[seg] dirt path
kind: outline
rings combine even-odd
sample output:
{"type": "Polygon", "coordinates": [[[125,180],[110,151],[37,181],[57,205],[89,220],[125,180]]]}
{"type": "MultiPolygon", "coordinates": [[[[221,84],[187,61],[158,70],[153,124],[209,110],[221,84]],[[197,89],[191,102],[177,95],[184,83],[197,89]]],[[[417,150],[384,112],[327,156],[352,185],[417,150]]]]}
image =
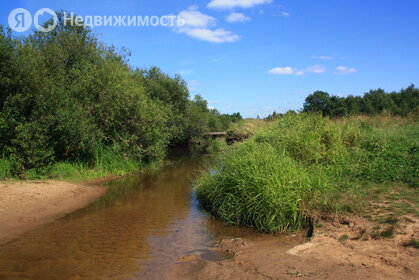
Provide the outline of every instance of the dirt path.
{"type": "Polygon", "coordinates": [[[357,222],[345,220],[344,224],[338,223],[330,223],[317,230],[315,236],[309,241],[305,243],[303,234],[279,236],[267,235],[251,239],[247,238],[237,239],[224,239],[219,242],[217,250],[223,250],[234,254],[234,258],[217,262],[208,261],[193,255],[183,256],[171,267],[170,279],[227,279],[231,280],[252,279],[380,279],[419,279],[419,250],[412,247],[403,246],[405,242],[411,238],[417,238],[419,229],[417,221],[400,228],[400,233],[392,239],[366,240],[356,238],[364,225],[357,222]],[[341,235],[348,235],[347,239],[343,240],[341,235]]]}
{"type": "Polygon", "coordinates": [[[106,187],[92,186],[55,181],[32,181],[30,182],[21,181],[17,182],[0,182],[0,245],[9,241],[25,231],[42,224],[50,222],[87,205],[94,201],[106,192],[106,187]]]}

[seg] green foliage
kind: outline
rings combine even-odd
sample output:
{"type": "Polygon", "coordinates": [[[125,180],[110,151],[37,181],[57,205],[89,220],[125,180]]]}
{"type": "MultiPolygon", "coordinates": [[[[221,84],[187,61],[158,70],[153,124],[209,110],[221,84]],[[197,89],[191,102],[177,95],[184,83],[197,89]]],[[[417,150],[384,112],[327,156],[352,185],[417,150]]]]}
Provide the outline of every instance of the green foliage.
{"type": "Polygon", "coordinates": [[[340,236],[338,240],[338,241],[343,242],[349,239],[349,236],[345,234],[341,236],[340,236]]]}
{"type": "Polygon", "coordinates": [[[225,141],[224,140],[210,139],[208,142],[206,149],[205,149],[207,153],[212,154],[216,154],[221,152],[225,150],[227,145],[225,141]]]}
{"type": "Polygon", "coordinates": [[[270,125],[270,123],[264,120],[250,119],[246,119],[244,120],[240,120],[230,125],[226,132],[226,141],[229,145],[236,142],[240,142],[248,138],[260,130],[270,125]]]}
{"type": "Polygon", "coordinates": [[[12,175],[11,171],[12,165],[12,164],[9,160],[3,159],[0,158],[0,180],[3,180],[11,177],[12,175]]]}
{"type": "Polygon", "coordinates": [[[393,237],[395,233],[395,226],[393,225],[389,225],[391,226],[388,226],[383,230],[382,231],[376,230],[375,231],[371,233],[371,235],[374,239],[389,238],[393,237]]]}
{"type": "Polygon", "coordinates": [[[305,101],[304,107],[304,111],[307,112],[323,112],[324,114],[329,113],[330,99],[330,97],[328,93],[321,91],[317,91],[307,97],[305,101]]]}
{"type": "Polygon", "coordinates": [[[144,164],[129,158],[124,157],[118,152],[107,149],[99,149],[95,151],[95,162],[91,165],[81,162],[58,162],[52,165],[48,173],[48,176],[61,179],[81,180],[90,179],[107,176],[108,174],[119,175],[124,175],[128,173],[133,172],[144,166],[144,164]]]}
{"type": "MultiPolygon", "coordinates": [[[[25,38],[12,38],[9,31],[0,26],[0,153],[12,163],[11,172],[15,175],[23,175],[27,173],[26,177],[47,176],[57,163],[80,164],[89,169],[95,167],[101,170],[106,170],[98,160],[98,151],[104,151],[102,160],[108,153],[117,158],[116,163],[131,171],[131,166],[124,165],[125,161],[148,163],[161,161],[165,156],[169,146],[187,144],[193,137],[201,137],[202,133],[227,127],[238,116],[222,115],[215,110],[208,110],[206,100],[190,100],[186,82],[178,75],[172,78],[156,67],[148,69],[133,69],[128,65],[126,51],[104,46],[88,28],[64,23],[63,12],[58,12],[58,26],[50,33],[35,31],[25,38]]],[[[111,160],[103,162],[112,166],[108,171],[120,173],[111,160]]]]}
{"type": "Polygon", "coordinates": [[[419,186],[418,181],[418,171],[419,161],[417,133],[418,129],[417,123],[411,120],[383,115],[376,117],[369,118],[357,117],[351,122],[358,123],[362,133],[361,137],[358,142],[358,146],[352,151],[345,163],[346,175],[362,180],[366,180],[379,183],[390,182],[403,182],[411,186],[419,186]]]}
{"type": "Polygon", "coordinates": [[[412,85],[411,84],[408,88],[400,90],[399,92],[386,93],[383,89],[371,90],[362,97],[356,96],[341,97],[335,96],[330,96],[327,92],[317,91],[309,95],[305,100],[303,111],[306,112],[321,112],[323,116],[340,117],[359,114],[374,115],[387,111],[397,115],[405,116],[416,111],[419,104],[419,89],[412,85]]]}
{"type": "Polygon", "coordinates": [[[310,176],[289,156],[277,153],[274,147],[266,143],[259,143],[255,141],[251,141],[236,145],[233,153],[221,158],[221,164],[209,174],[204,175],[197,183],[196,191],[203,207],[216,217],[228,223],[237,224],[255,227],[264,231],[291,230],[296,229],[302,225],[303,219],[301,212],[301,201],[303,194],[321,188],[320,182],[311,180],[310,176]]]}
{"type": "Polygon", "coordinates": [[[307,215],[312,215],[318,212],[357,211],[359,198],[366,193],[362,190],[371,183],[394,182],[404,182],[412,185],[413,178],[417,179],[417,155],[412,154],[418,145],[417,138],[418,125],[415,121],[385,115],[369,118],[365,117],[331,120],[318,114],[287,114],[269,126],[256,133],[253,137],[243,143],[236,145],[219,157],[218,163],[210,174],[203,175],[197,182],[196,191],[204,209],[216,217],[230,223],[255,227],[264,231],[293,230],[302,226],[307,215]]]}

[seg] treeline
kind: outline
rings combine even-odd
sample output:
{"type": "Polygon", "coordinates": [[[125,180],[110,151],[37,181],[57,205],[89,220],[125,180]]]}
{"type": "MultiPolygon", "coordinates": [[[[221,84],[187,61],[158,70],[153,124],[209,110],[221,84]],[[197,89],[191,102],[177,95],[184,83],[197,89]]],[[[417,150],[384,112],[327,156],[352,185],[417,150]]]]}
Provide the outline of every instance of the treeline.
{"type": "Polygon", "coordinates": [[[178,75],[172,77],[164,73],[158,68],[145,69],[133,68],[128,64],[126,52],[105,45],[87,28],[63,23],[63,16],[59,13],[59,24],[53,31],[47,33],[36,31],[24,38],[14,38],[10,31],[0,26],[0,161],[8,161],[10,172],[15,175],[24,174],[29,170],[39,174],[48,174],[52,165],[58,162],[82,162],[92,167],[103,159],[105,154],[118,156],[122,160],[133,160],[137,162],[151,162],[163,159],[169,147],[184,145],[201,136],[204,132],[225,130],[230,123],[241,119],[240,114],[224,115],[213,109],[209,109],[205,100],[199,94],[191,100],[186,82],[178,75]]]}
{"type": "Polygon", "coordinates": [[[303,112],[321,112],[323,116],[340,117],[351,115],[357,115],[361,114],[366,115],[375,115],[385,111],[397,115],[405,116],[412,112],[416,112],[417,114],[419,103],[419,89],[412,84],[408,87],[397,92],[385,92],[383,89],[371,90],[362,96],[346,96],[348,97],[330,96],[327,92],[321,91],[317,91],[307,97],[304,104],[303,112]]]}

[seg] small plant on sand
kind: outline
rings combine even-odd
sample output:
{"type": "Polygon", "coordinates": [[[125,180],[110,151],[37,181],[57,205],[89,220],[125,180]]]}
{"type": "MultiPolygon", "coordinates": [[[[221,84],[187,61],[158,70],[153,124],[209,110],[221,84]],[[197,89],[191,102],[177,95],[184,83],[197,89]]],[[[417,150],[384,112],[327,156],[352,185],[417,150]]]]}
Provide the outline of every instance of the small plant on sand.
{"type": "Polygon", "coordinates": [[[340,236],[338,240],[341,242],[343,242],[349,239],[349,236],[345,234],[341,236],[340,236]]]}

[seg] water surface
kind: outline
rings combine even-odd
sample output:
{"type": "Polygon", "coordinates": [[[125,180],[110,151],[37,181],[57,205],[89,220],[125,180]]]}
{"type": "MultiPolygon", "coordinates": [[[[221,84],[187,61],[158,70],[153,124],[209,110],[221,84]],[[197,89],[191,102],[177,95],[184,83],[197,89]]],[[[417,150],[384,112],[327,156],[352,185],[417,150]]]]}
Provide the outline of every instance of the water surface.
{"type": "Polygon", "coordinates": [[[109,190],[105,196],[95,203],[52,223],[39,227],[0,247],[0,279],[44,279],[164,279],[169,267],[179,257],[186,254],[195,254],[205,259],[217,261],[226,257],[223,253],[215,251],[213,247],[216,241],[223,237],[242,237],[256,234],[254,231],[238,227],[225,225],[209,217],[199,209],[198,202],[193,191],[192,180],[205,168],[203,159],[188,159],[178,161],[158,171],[152,171],[126,177],[107,183],[109,190]]]}

